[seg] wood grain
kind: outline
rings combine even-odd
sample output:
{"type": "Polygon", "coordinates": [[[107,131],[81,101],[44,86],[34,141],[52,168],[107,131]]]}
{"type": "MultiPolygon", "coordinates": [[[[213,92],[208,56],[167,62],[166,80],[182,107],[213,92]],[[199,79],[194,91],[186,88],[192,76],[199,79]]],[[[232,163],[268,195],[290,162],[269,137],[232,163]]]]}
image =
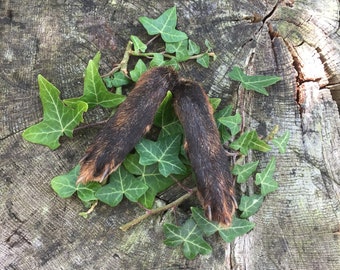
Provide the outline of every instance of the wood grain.
{"type": "MultiPolygon", "coordinates": [[[[200,1],[196,0],[184,1],[77,1],[60,0],[50,1],[4,0],[0,4],[0,177],[0,269],[239,269],[338,269],[340,264],[340,157],[340,122],[338,114],[340,69],[339,2],[335,0],[257,1],[200,1]],[[213,254],[190,261],[185,260],[179,250],[165,247],[162,242],[162,216],[152,217],[124,234],[118,227],[144,212],[140,208],[125,201],[119,207],[113,208],[100,204],[87,220],[77,214],[85,209],[75,197],[66,200],[58,198],[50,187],[50,181],[54,176],[65,173],[75,165],[98,130],[82,130],[72,139],[62,139],[62,146],[55,151],[23,141],[21,134],[25,128],[41,121],[42,109],[38,94],[37,74],[41,74],[61,90],[63,98],[80,96],[82,91],[83,73],[88,61],[99,49],[103,54],[101,72],[108,72],[121,58],[130,35],[135,34],[147,41],[147,35],[137,20],[138,16],[156,17],[175,3],[177,7],[179,29],[187,32],[190,38],[204,47],[205,37],[213,44],[218,57],[209,69],[199,68],[194,62],[183,64],[181,75],[201,82],[211,97],[222,97],[224,105],[232,103],[245,112],[246,124],[264,136],[278,123],[281,131],[289,130],[291,134],[288,151],[277,160],[276,178],[279,182],[279,190],[265,198],[263,207],[252,219],[256,224],[254,230],[230,244],[222,243],[217,237],[212,239],[213,254]],[[269,89],[270,97],[241,91],[238,84],[229,80],[226,74],[234,65],[243,66],[248,74],[274,74],[282,76],[283,80],[269,89]]],[[[110,113],[102,108],[87,113],[86,121],[91,122],[105,119],[110,113]]],[[[269,156],[254,154],[254,158],[259,158],[264,168],[269,156]]],[[[251,183],[242,189],[251,193],[254,187],[251,183]]],[[[179,217],[186,213],[180,207],[176,212],[179,217]]],[[[177,197],[175,191],[164,195],[177,197]]]]}

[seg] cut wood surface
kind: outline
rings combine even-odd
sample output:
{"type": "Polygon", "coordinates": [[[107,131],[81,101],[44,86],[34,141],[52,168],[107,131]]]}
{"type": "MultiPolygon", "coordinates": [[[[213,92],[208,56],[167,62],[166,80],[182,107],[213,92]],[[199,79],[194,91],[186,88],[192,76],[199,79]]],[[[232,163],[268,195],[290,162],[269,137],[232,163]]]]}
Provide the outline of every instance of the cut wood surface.
{"type": "MultiPolygon", "coordinates": [[[[75,1],[59,0],[49,1],[5,0],[0,3],[0,243],[0,269],[239,269],[323,269],[340,269],[340,123],[338,107],[340,103],[340,57],[339,2],[335,0],[318,1],[314,0],[254,1],[219,0],[159,1],[75,1]],[[244,113],[246,125],[265,137],[277,124],[282,132],[289,130],[291,134],[287,152],[277,158],[276,178],[279,183],[279,189],[267,197],[259,212],[250,219],[257,224],[252,231],[228,245],[214,236],[210,241],[214,253],[190,261],[185,259],[179,249],[170,249],[163,244],[163,215],[151,217],[126,232],[119,230],[120,226],[145,212],[136,205],[125,201],[115,209],[100,203],[86,220],[77,214],[85,209],[77,198],[61,199],[51,190],[50,181],[55,176],[66,173],[76,165],[98,129],[87,129],[75,133],[73,138],[61,138],[61,147],[54,151],[46,147],[30,143],[22,139],[23,130],[43,119],[36,75],[41,74],[61,90],[62,98],[78,97],[82,94],[83,72],[88,62],[98,50],[102,52],[101,73],[106,73],[122,58],[126,44],[131,34],[137,35],[145,41],[150,38],[138,21],[139,16],[157,17],[173,4],[177,6],[178,28],[203,47],[205,38],[212,43],[218,58],[207,70],[192,62],[184,63],[179,75],[201,82],[210,97],[222,97],[224,105],[232,103],[244,113]],[[228,79],[227,74],[235,64],[241,67],[249,74],[279,75],[284,79],[268,89],[269,97],[241,90],[240,85],[228,79]]],[[[105,120],[110,112],[102,109],[96,109],[86,114],[86,122],[105,120]]],[[[270,156],[254,154],[253,158],[260,159],[262,169],[270,156]]],[[[173,200],[181,195],[174,189],[163,195],[173,200]]],[[[253,185],[238,187],[239,192],[253,192],[253,185]]]]}

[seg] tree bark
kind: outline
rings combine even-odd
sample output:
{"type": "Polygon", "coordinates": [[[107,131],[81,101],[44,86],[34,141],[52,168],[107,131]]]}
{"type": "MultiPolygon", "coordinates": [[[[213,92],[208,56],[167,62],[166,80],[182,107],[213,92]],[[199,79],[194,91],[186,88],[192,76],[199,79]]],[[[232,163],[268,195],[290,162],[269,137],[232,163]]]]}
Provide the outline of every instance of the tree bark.
{"type": "MultiPolygon", "coordinates": [[[[340,269],[340,120],[336,102],[340,104],[340,67],[339,2],[335,0],[319,1],[308,0],[260,1],[198,1],[105,1],[31,1],[5,0],[0,5],[0,61],[2,68],[0,72],[0,211],[1,215],[0,262],[1,269],[340,269]],[[276,175],[280,188],[267,197],[259,212],[250,219],[257,224],[252,231],[229,245],[216,238],[210,241],[214,252],[208,256],[200,256],[191,261],[186,260],[179,249],[170,249],[163,244],[162,216],[151,217],[127,232],[119,231],[119,226],[144,213],[138,206],[125,201],[115,209],[100,203],[87,220],[77,214],[85,209],[77,198],[61,199],[50,189],[50,181],[54,176],[67,173],[78,162],[97,130],[82,130],[71,139],[62,137],[62,146],[54,151],[42,146],[29,143],[22,139],[22,130],[42,120],[42,111],[36,78],[40,73],[62,91],[62,98],[81,96],[83,73],[88,61],[99,49],[102,53],[101,70],[104,74],[120,61],[130,35],[135,34],[147,41],[147,35],[138,21],[139,16],[157,17],[174,3],[177,7],[178,27],[203,47],[205,37],[213,44],[217,59],[208,69],[198,68],[194,62],[182,64],[181,75],[201,82],[211,97],[221,97],[224,104],[232,103],[245,114],[246,127],[254,128],[265,137],[275,125],[280,125],[280,133],[289,130],[291,134],[287,152],[278,156],[276,175]],[[226,74],[236,65],[241,66],[250,74],[280,75],[283,80],[269,88],[269,97],[241,90],[239,84],[229,80],[226,74]]],[[[92,122],[105,119],[110,113],[102,109],[96,109],[86,114],[86,122],[92,122]]],[[[255,158],[260,159],[263,168],[270,156],[257,154],[255,158]]],[[[253,192],[253,184],[237,187],[244,192],[253,192]]]]}

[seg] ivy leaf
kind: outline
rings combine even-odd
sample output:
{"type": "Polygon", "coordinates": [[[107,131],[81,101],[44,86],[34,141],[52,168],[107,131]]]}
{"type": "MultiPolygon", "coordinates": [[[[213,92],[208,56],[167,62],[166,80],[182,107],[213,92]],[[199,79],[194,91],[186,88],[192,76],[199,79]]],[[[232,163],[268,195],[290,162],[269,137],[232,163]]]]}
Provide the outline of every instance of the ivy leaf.
{"type": "Polygon", "coordinates": [[[263,202],[263,200],[264,196],[255,194],[251,196],[242,195],[241,200],[238,208],[242,211],[241,218],[247,218],[253,215],[258,211],[261,206],[263,202]]]}
{"type": "Polygon", "coordinates": [[[165,47],[166,52],[171,53],[175,53],[177,61],[182,62],[182,61],[186,61],[190,56],[188,50],[188,40],[187,39],[177,42],[170,43],[166,43],[166,49],[165,47]]]}
{"type": "Polygon", "coordinates": [[[96,191],[100,189],[102,186],[100,183],[96,182],[90,182],[85,185],[81,184],[80,183],[77,187],[77,195],[80,200],[84,202],[87,202],[97,200],[96,193],[96,191]]]}
{"type": "Polygon", "coordinates": [[[220,123],[227,127],[228,127],[231,132],[231,135],[234,136],[239,132],[240,132],[241,128],[240,125],[242,121],[241,115],[238,113],[234,114],[236,115],[230,116],[220,117],[218,120],[220,123]]]}
{"type": "Polygon", "coordinates": [[[219,130],[222,144],[226,143],[231,137],[231,135],[227,130],[225,126],[221,124],[218,120],[219,118],[231,116],[232,110],[232,105],[229,105],[224,108],[218,111],[214,114],[214,116],[218,129],[219,130]]]}
{"type": "Polygon", "coordinates": [[[237,183],[245,183],[248,179],[252,173],[254,173],[257,167],[259,161],[255,161],[257,162],[246,163],[248,164],[240,165],[236,164],[231,172],[235,175],[237,175],[237,183]]]}
{"type": "Polygon", "coordinates": [[[166,136],[161,138],[156,142],[146,139],[142,139],[140,143],[136,145],[135,149],[139,153],[140,157],[139,163],[142,165],[150,165],[158,162],[159,171],[162,175],[166,177],[172,174],[186,174],[186,168],[179,158],[178,155],[180,151],[181,141],[181,135],[177,135],[175,136],[166,136]]]}
{"type": "Polygon", "coordinates": [[[218,232],[220,236],[225,240],[223,241],[229,242],[233,241],[237,237],[243,235],[250,231],[254,226],[255,224],[243,219],[239,219],[235,217],[233,218],[231,226],[229,228],[225,228],[222,226],[220,226],[215,222],[207,220],[204,214],[203,209],[195,207],[192,207],[191,209],[193,217],[197,224],[200,229],[208,236],[212,235],[216,232],[218,232]]]}
{"type": "Polygon", "coordinates": [[[249,144],[249,148],[255,150],[263,152],[267,152],[271,150],[271,147],[264,141],[259,138],[258,137],[256,132],[256,136],[251,140],[249,144]]]}
{"type": "Polygon", "coordinates": [[[159,53],[155,53],[154,55],[153,53],[153,57],[151,61],[150,62],[150,67],[164,66],[163,65],[165,64],[164,57],[163,55],[159,53]]]}
{"type": "Polygon", "coordinates": [[[164,224],[163,228],[166,239],[163,241],[166,245],[174,247],[176,246],[183,245],[183,252],[184,256],[188,259],[193,259],[199,254],[204,254],[202,255],[210,254],[212,250],[211,246],[202,238],[202,233],[197,226],[194,221],[190,217],[181,227],[171,224],[164,224]]]}
{"type": "Polygon", "coordinates": [[[233,80],[240,81],[245,90],[253,90],[257,92],[265,95],[268,96],[268,92],[266,91],[265,87],[272,85],[281,80],[281,77],[273,76],[262,76],[264,75],[249,76],[244,73],[241,68],[237,67],[233,67],[232,71],[228,73],[229,78],[233,80]]]}
{"type": "Polygon", "coordinates": [[[159,135],[159,138],[166,136],[181,134],[183,133],[183,129],[174,110],[172,103],[172,93],[168,90],[167,95],[165,98],[162,102],[158,109],[154,119],[154,125],[161,128],[161,131],[159,135]]]}
{"type": "Polygon", "coordinates": [[[231,225],[229,228],[220,230],[219,233],[223,240],[228,243],[233,241],[238,237],[243,235],[247,233],[254,228],[255,224],[245,219],[241,219],[234,217],[231,225]]]}
{"type": "Polygon", "coordinates": [[[131,174],[126,171],[123,166],[120,166],[118,170],[112,174],[111,174],[109,178],[110,182],[104,186],[103,186],[96,192],[95,196],[101,201],[113,207],[119,204],[123,198],[124,194],[130,201],[137,202],[140,197],[145,193],[148,188],[145,184],[138,180],[131,174]]]}
{"type": "Polygon", "coordinates": [[[94,60],[90,60],[85,72],[84,87],[84,91],[82,97],[66,99],[65,102],[75,102],[82,101],[87,103],[89,108],[93,108],[98,105],[107,108],[111,108],[116,107],[125,100],[125,96],[120,95],[109,92],[106,87],[98,71],[99,61],[97,64],[94,60]]]}
{"type": "Polygon", "coordinates": [[[51,186],[53,190],[57,193],[59,197],[63,198],[67,198],[72,196],[75,192],[77,190],[76,183],[80,168],[80,165],[78,165],[75,167],[70,171],[66,174],[57,176],[52,179],[51,182],[51,186]]]}
{"type": "Polygon", "coordinates": [[[134,69],[130,71],[130,74],[131,78],[134,82],[138,81],[138,80],[143,73],[147,71],[147,67],[144,62],[140,59],[139,59],[136,64],[134,69]]]}
{"type": "Polygon", "coordinates": [[[276,162],[274,157],[273,157],[263,172],[259,173],[256,174],[256,178],[255,183],[257,185],[261,185],[261,195],[265,196],[266,195],[271,192],[274,192],[278,187],[278,182],[273,179],[273,175],[275,171],[275,164],[276,162]]]}
{"type": "Polygon", "coordinates": [[[196,59],[196,62],[202,66],[206,68],[208,68],[210,63],[210,58],[208,53],[204,53],[203,55],[196,59]]]}
{"type": "Polygon", "coordinates": [[[179,31],[175,29],[177,22],[176,6],[167,10],[156,19],[152,19],[144,16],[139,18],[139,20],[143,26],[147,31],[149,35],[153,35],[160,34],[164,42],[177,42],[182,40],[187,39],[187,35],[183,32],[179,31]]]}
{"type": "Polygon", "coordinates": [[[283,136],[275,138],[272,141],[274,145],[278,147],[279,151],[281,154],[286,152],[286,148],[290,137],[290,132],[288,131],[286,131],[283,136]]]}
{"type": "Polygon", "coordinates": [[[199,45],[196,44],[196,43],[189,39],[188,42],[188,53],[190,56],[195,55],[200,53],[200,49],[199,45]]]}
{"type": "MultiPolygon", "coordinates": [[[[106,85],[110,88],[113,87],[117,88],[122,86],[127,85],[130,83],[130,80],[126,77],[122,71],[120,71],[114,73],[113,78],[108,77],[104,78],[105,80],[106,85]]],[[[116,94],[110,93],[113,95],[118,95],[116,94]]],[[[122,97],[126,98],[123,96],[122,96],[122,97]]],[[[121,96],[120,94],[119,96],[121,96]]]]}
{"type": "Polygon", "coordinates": [[[147,47],[147,45],[142,42],[137,36],[133,35],[131,35],[130,38],[133,43],[133,47],[135,52],[142,52],[144,53],[146,51],[147,47]]]}
{"type": "Polygon", "coordinates": [[[209,98],[209,102],[212,106],[214,111],[216,111],[217,108],[221,102],[221,99],[219,98],[209,98]]]}
{"type": "Polygon", "coordinates": [[[259,139],[256,131],[252,130],[254,131],[249,131],[242,134],[237,140],[233,141],[230,145],[231,148],[235,150],[240,150],[240,151],[243,155],[247,155],[247,154],[250,148],[251,149],[256,150],[264,152],[268,152],[271,148],[267,143],[262,140],[259,139]]]}
{"type": "Polygon", "coordinates": [[[66,103],[59,99],[60,94],[59,90],[53,85],[45,79],[42,75],[38,75],[38,81],[40,93],[40,97],[43,108],[43,121],[26,129],[23,133],[23,138],[31,142],[48,146],[50,149],[54,150],[60,146],[59,139],[63,134],[69,137],[73,137],[73,130],[79,123],[83,121],[83,113],[88,110],[88,106],[85,102],[79,101],[69,105],[72,106],[65,106],[66,103]]]}
{"type": "Polygon", "coordinates": [[[247,155],[248,154],[250,141],[256,136],[257,136],[255,131],[246,131],[248,132],[244,132],[237,140],[233,141],[230,145],[231,148],[235,150],[240,150],[240,151],[243,155],[247,155]]]}
{"type": "Polygon", "coordinates": [[[205,235],[209,236],[222,229],[216,222],[209,221],[205,216],[204,212],[202,208],[195,207],[191,207],[192,216],[195,221],[200,229],[204,232],[205,235]]]}
{"type": "Polygon", "coordinates": [[[212,51],[213,50],[213,46],[208,39],[205,39],[205,43],[204,41],[206,48],[207,46],[207,50],[209,51],[212,51]]]}
{"type": "Polygon", "coordinates": [[[219,118],[231,116],[233,107],[231,106],[233,105],[229,105],[220,110],[216,112],[215,112],[214,116],[216,120],[218,126],[219,128],[220,124],[218,121],[219,118]]]}
{"type": "Polygon", "coordinates": [[[100,63],[101,55],[100,51],[98,51],[92,60],[95,65],[98,71],[100,63]]]}
{"type": "Polygon", "coordinates": [[[139,157],[138,153],[128,155],[123,164],[127,171],[132,174],[138,176],[137,180],[143,183],[149,187],[147,191],[139,198],[139,202],[143,204],[145,207],[150,208],[153,206],[155,198],[158,193],[163,191],[175,183],[170,177],[163,177],[158,170],[157,164],[146,166],[139,164],[139,157]]]}

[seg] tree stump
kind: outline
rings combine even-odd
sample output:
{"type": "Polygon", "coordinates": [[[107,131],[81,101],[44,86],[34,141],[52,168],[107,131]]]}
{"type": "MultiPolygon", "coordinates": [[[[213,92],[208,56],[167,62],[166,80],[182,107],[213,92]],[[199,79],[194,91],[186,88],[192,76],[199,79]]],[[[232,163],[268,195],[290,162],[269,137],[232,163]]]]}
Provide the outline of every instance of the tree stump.
{"type": "MultiPolygon", "coordinates": [[[[1,215],[0,264],[2,269],[340,269],[340,120],[336,102],[340,104],[340,69],[339,2],[335,0],[319,1],[290,0],[278,1],[122,1],[71,1],[63,0],[49,1],[5,0],[0,5],[0,46],[1,60],[0,93],[0,210],[1,215]],[[213,254],[206,256],[200,256],[191,261],[186,260],[179,249],[170,249],[163,244],[162,216],[154,216],[126,232],[119,231],[119,226],[142,214],[143,210],[126,201],[115,209],[100,203],[87,220],[77,214],[85,209],[77,198],[61,199],[51,190],[50,181],[54,176],[66,173],[77,164],[97,129],[78,132],[73,139],[62,138],[62,146],[55,151],[22,140],[22,130],[42,120],[42,108],[39,98],[37,75],[41,74],[61,90],[63,98],[80,96],[82,91],[83,73],[88,61],[99,49],[102,53],[101,73],[109,71],[121,58],[130,35],[135,34],[147,41],[147,35],[138,21],[139,16],[157,17],[173,4],[177,5],[178,29],[186,32],[192,40],[203,46],[205,37],[212,43],[218,58],[208,69],[200,68],[194,63],[184,63],[180,74],[201,82],[210,96],[222,98],[225,105],[231,103],[245,113],[246,126],[254,128],[264,137],[278,124],[281,131],[289,130],[291,134],[287,152],[279,157],[275,176],[279,183],[279,189],[267,197],[259,212],[250,219],[257,224],[252,231],[229,244],[217,239],[212,240],[213,254]],[[250,74],[278,75],[284,79],[269,89],[270,97],[240,90],[238,84],[229,80],[226,74],[236,65],[242,67],[250,74]]],[[[109,112],[102,109],[96,109],[86,114],[86,121],[91,122],[105,119],[109,112]]],[[[269,158],[265,155],[257,155],[264,167],[269,158]]],[[[251,193],[254,186],[250,184],[242,188],[251,193]]]]}

